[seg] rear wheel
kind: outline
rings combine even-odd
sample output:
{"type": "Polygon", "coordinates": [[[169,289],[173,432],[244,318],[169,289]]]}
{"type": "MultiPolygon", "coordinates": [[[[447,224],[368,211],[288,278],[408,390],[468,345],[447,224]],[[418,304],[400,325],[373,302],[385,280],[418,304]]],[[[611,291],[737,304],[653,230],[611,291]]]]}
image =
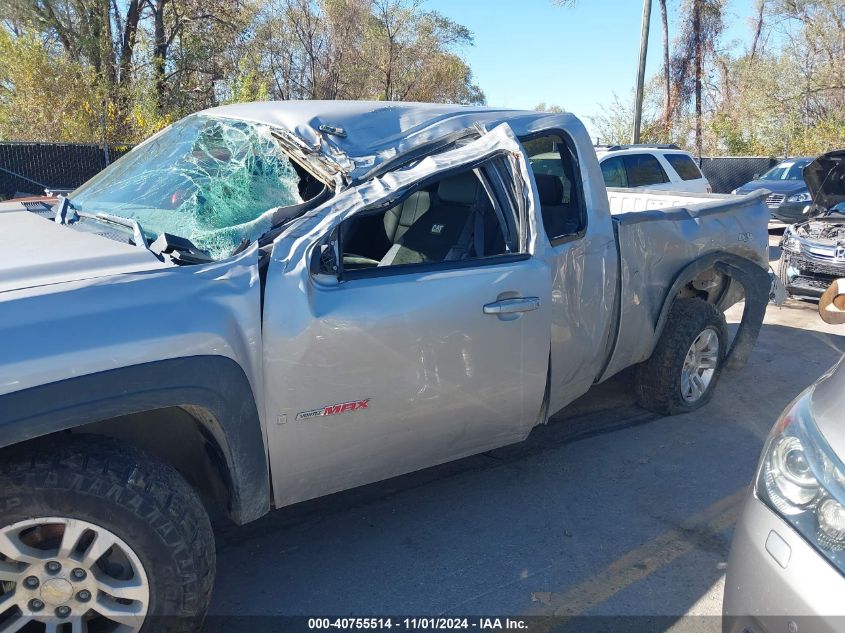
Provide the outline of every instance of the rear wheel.
{"type": "Polygon", "coordinates": [[[635,380],[638,403],[645,408],[666,415],[692,411],[706,404],[711,398],[720,374],[727,349],[728,334],[724,316],[715,306],[700,299],[678,299],[672,306],[665,327],[651,357],[637,367],[635,380]]]}
{"type": "Polygon", "coordinates": [[[208,605],[215,566],[213,540],[209,520],[196,493],[172,467],[156,460],[137,449],[105,438],[66,436],[60,441],[46,442],[0,454],[0,633],[11,633],[18,630],[76,632],[196,631],[208,605]]]}

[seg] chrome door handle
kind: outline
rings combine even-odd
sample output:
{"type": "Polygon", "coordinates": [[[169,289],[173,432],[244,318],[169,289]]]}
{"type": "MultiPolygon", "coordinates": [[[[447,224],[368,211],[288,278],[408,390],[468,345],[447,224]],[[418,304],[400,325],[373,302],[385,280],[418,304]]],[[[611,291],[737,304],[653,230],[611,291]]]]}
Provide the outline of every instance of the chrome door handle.
{"type": "Polygon", "coordinates": [[[503,299],[483,306],[483,310],[484,314],[492,314],[496,315],[526,312],[536,310],[540,307],[540,301],[538,297],[521,297],[515,298],[503,299]]]}

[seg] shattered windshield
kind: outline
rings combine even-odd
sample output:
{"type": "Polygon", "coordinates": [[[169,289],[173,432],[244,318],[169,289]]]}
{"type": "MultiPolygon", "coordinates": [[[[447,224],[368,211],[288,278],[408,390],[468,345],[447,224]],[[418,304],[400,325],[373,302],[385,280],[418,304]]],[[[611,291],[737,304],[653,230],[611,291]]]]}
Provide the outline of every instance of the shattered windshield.
{"type": "Polygon", "coordinates": [[[274,209],[303,203],[299,190],[300,176],[268,128],[261,124],[201,115],[195,115],[178,122],[116,162],[71,194],[70,201],[77,210],[93,213],[106,213],[137,220],[151,239],[164,232],[188,239],[215,259],[226,257],[245,239],[254,240],[270,229],[274,209]]]}

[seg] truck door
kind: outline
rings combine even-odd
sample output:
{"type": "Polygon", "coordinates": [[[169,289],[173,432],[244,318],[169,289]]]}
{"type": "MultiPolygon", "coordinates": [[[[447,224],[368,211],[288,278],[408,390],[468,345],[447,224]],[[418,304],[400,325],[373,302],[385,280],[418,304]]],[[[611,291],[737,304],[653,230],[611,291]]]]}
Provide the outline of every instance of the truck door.
{"type": "MultiPolygon", "coordinates": [[[[551,318],[551,367],[550,412],[554,413],[587,391],[601,372],[612,340],[611,327],[614,318],[618,259],[606,194],[599,169],[593,156],[579,159],[574,140],[567,131],[551,129],[524,136],[522,141],[531,165],[545,233],[534,255],[545,260],[553,271],[551,318]],[[599,186],[588,186],[590,179],[599,186]]],[[[592,153],[588,137],[585,131],[579,139],[581,147],[592,153]]]]}
{"type": "Polygon", "coordinates": [[[276,503],[282,505],[405,473],[524,439],[541,413],[549,358],[551,274],[547,264],[533,256],[537,230],[526,158],[507,124],[463,146],[425,159],[347,191],[305,218],[275,243],[266,278],[264,332],[269,451],[276,503]]]}

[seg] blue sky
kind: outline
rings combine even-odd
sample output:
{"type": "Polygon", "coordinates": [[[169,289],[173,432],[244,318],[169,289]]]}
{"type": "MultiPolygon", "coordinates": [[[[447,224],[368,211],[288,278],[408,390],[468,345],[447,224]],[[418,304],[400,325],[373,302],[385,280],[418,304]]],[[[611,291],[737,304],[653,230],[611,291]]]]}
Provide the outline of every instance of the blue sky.
{"type": "MultiPolygon", "coordinates": [[[[611,103],[614,91],[623,99],[627,98],[635,84],[642,12],[642,0],[580,0],[575,8],[561,8],[552,4],[551,0],[427,0],[423,7],[437,11],[469,28],[475,36],[475,45],[463,52],[488,100],[489,105],[531,109],[540,102],[559,105],[588,123],[588,116],[598,114],[602,106],[611,103]]],[[[751,24],[752,0],[728,0],[723,42],[750,41],[751,24]]],[[[659,6],[655,0],[652,7],[647,74],[658,73],[662,64],[662,41],[659,6]]],[[[681,0],[668,0],[670,39],[677,33],[676,15],[681,0]]]]}

